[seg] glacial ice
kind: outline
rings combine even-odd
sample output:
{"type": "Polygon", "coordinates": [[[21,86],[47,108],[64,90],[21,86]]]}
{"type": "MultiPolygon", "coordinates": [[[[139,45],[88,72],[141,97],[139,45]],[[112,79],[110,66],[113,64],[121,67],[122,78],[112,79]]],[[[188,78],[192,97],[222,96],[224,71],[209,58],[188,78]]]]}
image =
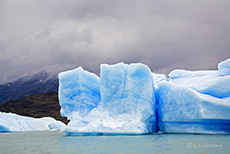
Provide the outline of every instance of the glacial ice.
{"type": "MultiPolygon", "coordinates": [[[[140,64],[133,64],[129,65],[122,63],[114,65],[101,64],[100,81],[100,87],[97,80],[91,80],[89,77],[93,74],[88,74],[88,76],[84,78],[82,76],[81,80],[87,80],[88,84],[91,82],[96,82],[95,86],[91,86],[78,88],[78,91],[73,91],[72,87],[78,86],[82,81],[76,77],[74,78],[78,81],[70,82],[74,84],[67,90],[71,92],[71,95],[78,96],[78,95],[94,88],[94,91],[99,90],[96,94],[96,99],[90,99],[88,104],[93,104],[94,106],[88,110],[88,112],[83,116],[77,112],[81,111],[81,108],[75,108],[71,115],[70,114],[71,120],[65,132],[69,134],[77,134],[82,133],[89,134],[99,134],[97,133],[106,134],[140,134],[151,133],[156,130],[156,117],[155,113],[156,108],[155,103],[154,89],[151,71],[146,65],[140,64]]],[[[72,103],[69,103],[69,98],[64,96],[62,87],[68,87],[64,81],[69,81],[68,77],[72,76],[76,70],[72,71],[65,72],[65,77],[62,72],[59,76],[60,80],[59,97],[61,103],[60,104],[66,108],[72,108],[72,103]]],[[[83,103],[87,98],[79,97],[75,103],[83,103]]],[[[81,69],[81,74],[87,74],[87,72],[81,69]]],[[[87,97],[95,96],[91,92],[87,97]]]]}
{"type": "MultiPolygon", "coordinates": [[[[99,77],[96,75],[83,70],[82,67],[77,67],[79,68],[69,71],[63,72],[59,74],[59,101],[61,108],[61,115],[68,118],[69,120],[73,120],[72,116],[74,115],[78,115],[79,117],[83,117],[87,115],[91,110],[97,106],[100,101],[100,96],[99,77]]],[[[74,116],[75,119],[77,117],[75,116],[74,116]]]]}
{"type": "Polygon", "coordinates": [[[230,59],[227,59],[227,60],[220,62],[218,65],[219,74],[222,75],[230,75],[230,59]]]}
{"type": "Polygon", "coordinates": [[[117,124],[118,123],[122,122],[124,126],[118,127],[117,132],[123,132],[130,133],[128,132],[138,133],[151,133],[156,130],[156,119],[155,112],[156,108],[155,103],[154,89],[151,71],[146,65],[140,64],[132,64],[128,65],[126,64],[120,63],[116,65],[110,65],[102,64],[100,78],[101,76],[100,89],[102,99],[101,103],[103,111],[107,111],[109,116],[114,118],[117,124]]]}
{"type": "Polygon", "coordinates": [[[169,79],[163,81],[158,84],[157,94],[158,104],[158,115],[159,123],[158,121],[159,128],[162,132],[171,133],[216,133],[221,134],[230,133],[230,75],[224,75],[218,71],[196,71],[174,70],[169,75],[169,79]]]}
{"type": "Polygon", "coordinates": [[[66,126],[65,124],[50,117],[39,118],[35,118],[17,115],[18,114],[0,112],[0,132],[6,132],[25,131],[31,131],[50,130],[60,130],[65,128],[66,126]]]}
{"type": "Polygon", "coordinates": [[[90,135],[145,134],[160,131],[164,133],[200,133],[223,134],[230,134],[230,59],[229,59],[218,64],[218,70],[200,71],[175,70],[170,73],[168,78],[163,74],[159,74],[151,73],[150,69],[144,64],[129,64],[120,63],[113,65],[101,64],[100,78],[95,75],[84,70],[80,67],[74,70],[60,73],[59,78],[60,87],[59,88],[59,97],[62,115],[70,119],[68,126],[63,130],[69,135],[90,135]]]}

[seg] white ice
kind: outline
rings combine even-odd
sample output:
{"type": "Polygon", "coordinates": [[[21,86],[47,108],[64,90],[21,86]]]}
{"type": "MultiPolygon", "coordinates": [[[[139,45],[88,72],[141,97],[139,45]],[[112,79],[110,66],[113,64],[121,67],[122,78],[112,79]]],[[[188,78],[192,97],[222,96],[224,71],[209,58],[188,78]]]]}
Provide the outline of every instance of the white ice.
{"type": "Polygon", "coordinates": [[[17,115],[18,114],[0,112],[0,132],[6,132],[25,131],[31,131],[50,130],[60,130],[65,128],[66,126],[65,124],[50,117],[39,118],[35,118],[17,115]]]}

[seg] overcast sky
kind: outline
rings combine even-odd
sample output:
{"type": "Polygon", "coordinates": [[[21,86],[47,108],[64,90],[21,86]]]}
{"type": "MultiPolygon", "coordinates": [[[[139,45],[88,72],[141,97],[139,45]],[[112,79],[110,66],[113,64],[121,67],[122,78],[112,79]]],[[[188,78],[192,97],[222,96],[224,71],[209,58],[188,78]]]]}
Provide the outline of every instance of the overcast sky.
{"type": "Polygon", "coordinates": [[[55,72],[75,68],[82,65],[86,70],[98,73],[100,64],[105,63],[113,64],[122,61],[126,63],[141,62],[148,65],[154,73],[168,73],[175,68],[179,68],[191,70],[202,69],[216,69],[217,63],[230,57],[230,0],[19,0],[0,0],[0,84],[11,81],[23,76],[44,70],[51,72],[55,72]]]}

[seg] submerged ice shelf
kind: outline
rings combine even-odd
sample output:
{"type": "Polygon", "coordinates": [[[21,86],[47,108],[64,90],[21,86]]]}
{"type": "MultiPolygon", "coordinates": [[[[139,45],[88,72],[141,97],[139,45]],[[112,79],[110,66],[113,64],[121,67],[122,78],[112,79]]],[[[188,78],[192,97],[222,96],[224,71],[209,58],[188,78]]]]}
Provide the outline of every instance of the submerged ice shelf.
{"type": "Polygon", "coordinates": [[[146,134],[158,131],[166,133],[205,133],[226,134],[230,134],[230,59],[219,63],[217,71],[197,71],[175,70],[170,73],[168,79],[164,75],[151,73],[150,69],[146,65],[138,63],[129,65],[122,63],[111,65],[101,64],[100,79],[97,75],[87,72],[80,67],[74,70],[63,72],[59,74],[59,99],[61,107],[61,111],[62,115],[68,118],[70,122],[64,131],[71,135],[75,135],[132,134],[146,134]]]}

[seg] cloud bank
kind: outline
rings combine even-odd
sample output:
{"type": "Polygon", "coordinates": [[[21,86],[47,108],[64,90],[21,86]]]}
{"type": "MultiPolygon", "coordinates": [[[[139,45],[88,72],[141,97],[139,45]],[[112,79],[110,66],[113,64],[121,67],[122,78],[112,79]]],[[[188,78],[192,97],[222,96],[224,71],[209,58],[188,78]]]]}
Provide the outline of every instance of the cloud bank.
{"type": "Polygon", "coordinates": [[[81,66],[87,70],[98,73],[100,63],[107,63],[111,64],[123,61],[124,63],[140,62],[147,64],[155,73],[169,73],[172,69],[179,68],[192,70],[197,69],[216,69],[217,63],[230,57],[230,20],[229,16],[230,12],[230,0],[190,0],[186,1],[182,0],[173,1],[169,0],[145,0],[141,1],[137,0],[119,0],[115,1],[109,0],[70,0],[66,1],[60,0],[22,0],[19,2],[16,0],[0,0],[0,68],[1,74],[0,79],[0,83],[6,83],[19,77],[37,72],[43,70],[55,73],[65,70],[81,66]]]}

